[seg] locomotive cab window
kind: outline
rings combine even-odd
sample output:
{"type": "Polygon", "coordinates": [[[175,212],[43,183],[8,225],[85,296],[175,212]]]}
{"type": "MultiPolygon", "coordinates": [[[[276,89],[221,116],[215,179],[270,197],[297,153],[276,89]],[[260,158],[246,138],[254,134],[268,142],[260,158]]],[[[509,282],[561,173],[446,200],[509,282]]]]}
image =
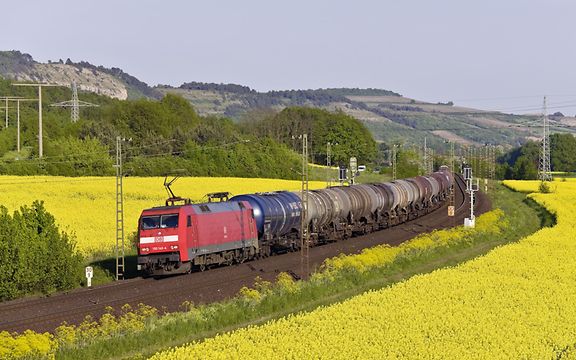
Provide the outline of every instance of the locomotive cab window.
{"type": "Polygon", "coordinates": [[[160,216],[145,216],[147,217],[142,217],[141,222],[141,229],[145,230],[150,229],[159,228],[160,218],[160,216]]]}
{"type": "Polygon", "coordinates": [[[179,217],[178,214],[172,214],[168,215],[162,215],[161,218],[160,227],[163,228],[177,228],[178,226],[178,221],[179,217]]]}
{"type": "Polygon", "coordinates": [[[141,229],[146,230],[150,229],[163,228],[178,228],[178,218],[179,218],[178,214],[167,214],[169,215],[152,216],[148,216],[142,217],[141,224],[141,229]]]}

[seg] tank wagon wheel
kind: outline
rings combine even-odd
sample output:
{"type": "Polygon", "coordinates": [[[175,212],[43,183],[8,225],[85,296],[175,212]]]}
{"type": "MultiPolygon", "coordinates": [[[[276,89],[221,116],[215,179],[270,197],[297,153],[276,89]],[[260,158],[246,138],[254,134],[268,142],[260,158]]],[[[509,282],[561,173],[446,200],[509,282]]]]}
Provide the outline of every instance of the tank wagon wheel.
{"type": "Polygon", "coordinates": [[[206,269],[207,268],[205,264],[201,264],[200,266],[199,264],[199,270],[200,272],[204,272],[206,269]]]}

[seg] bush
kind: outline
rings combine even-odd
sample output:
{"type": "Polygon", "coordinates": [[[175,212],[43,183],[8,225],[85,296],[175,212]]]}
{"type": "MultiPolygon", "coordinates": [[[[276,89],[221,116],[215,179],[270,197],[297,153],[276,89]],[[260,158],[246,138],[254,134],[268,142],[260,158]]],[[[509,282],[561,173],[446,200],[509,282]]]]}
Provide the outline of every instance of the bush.
{"type": "Polygon", "coordinates": [[[12,299],[24,294],[40,292],[45,293],[72,288],[81,281],[81,270],[82,258],[75,250],[75,243],[74,238],[59,230],[52,215],[45,210],[43,202],[35,201],[31,207],[23,206],[11,216],[5,207],[0,206],[0,275],[0,300],[12,299]]]}
{"type": "Polygon", "coordinates": [[[548,182],[542,181],[539,185],[539,192],[542,193],[551,193],[552,191],[548,182]]]}

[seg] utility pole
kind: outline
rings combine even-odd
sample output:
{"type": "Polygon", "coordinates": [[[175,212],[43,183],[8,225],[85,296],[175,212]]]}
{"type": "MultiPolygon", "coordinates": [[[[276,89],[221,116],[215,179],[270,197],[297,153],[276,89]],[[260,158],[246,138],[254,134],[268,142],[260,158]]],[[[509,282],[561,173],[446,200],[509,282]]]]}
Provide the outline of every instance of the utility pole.
{"type": "Polygon", "coordinates": [[[326,173],[326,185],[327,187],[331,187],[331,178],[330,174],[331,166],[331,145],[332,145],[330,141],[327,142],[326,160],[326,164],[327,168],[326,173]]]}
{"type": "Polygon", "coordinates": [[[39,158],[43,158],[43,143],[42,122],[42,87],[49,87],[62,86],[55,84],[47,84],[39,83],[41,84],[23,83],[16,83],[12,86],[19,86],[38,87],[38,128],[39,126],[38,134],[39,154],[39,158]]]}
{"type": "Polygon", "coordinates": [[[392,151],[392,160],[391,158],[392,164],[392,179],[393,181],[397,179],[397,145],[395,144],[393,144],[392,151]]]}
{"type": "Polygon", "coordinates": [[[475,172],[476,166],[475,150],[475,146],[472,146],[469,148],[470,152],[470,163],[472,171],[475,172]]]}
{"type": "Polygon", "coordinates": [[[9,126],[9,101],[15,101],[19,99],[23,99],[23,97],[15,96],[2,96],[0,99],[4,101],[5,102],[5,106],[3,107],[5,110],[5,128],[8,128],[9,126]]]}
{"type": "Polygon", "coordinates": [[[426,168],[427,174],[431,174],[433,172],[433,168],[434,162],[433,163],[434,155],[434,149],[432,148],[428,148],[427,165],[427,170],[426,168]]]}
{"type": "Polygon", "coordinates": [[[330,176],[331,156],[331,143],[329,142],[327,142],[326,159],[326,165],[327,169],[326,174],[326,186],[329,187],[331,186],[330,176]]]}
{"type": "Polygon", "coordinates": [[[420,175],[426,175],[427,169],[428,171],[427,156],[428,151],[427,148],[427,139],[425,136],[424,142],[423,161],[422,170],[422,174],[420,175]]]}
{"type": "Polygon", "coordinates": [[[115,250],[116,256],[116,280],[124,279],[124,273],[125,269],[124,262],[124,240],[123,203],[123,182],[122,159],[122,143],[123,139],[119,136],[116,137],[116,163],[114,166],[116,169],[116,246],[115,250]]]}
{"type": "Polygon", "coordinates": [[[302,189],[301,187],[302,194],[301,224],[301,242],[300,246],[301,252],[301,269],[302,279],[309,276],[309,231],[307,222],[308,206],[308,138],[307,134],[302,134],[302,189]]]}
{"type": "MultiPolygon", "coordinates": [[[[455,225],[454,222],[455,222],[454,218],[455,214],[455,202],[454,183],[453,183],[450,188],[449,197],[448,212],[448,216],[453,218],[453,225],[455,225]]],[[[449,140],[450,146],[450,170],[454,175],[454,142],[450,141],[449,140]]]]}
{"type": "Polygon", "coordinates": [[[16,98],[17,106],[17,151],[19,154],[21,149],[20,130],[20,102],[23,101],[37,101],[37,99],[26,99],[18,98],[17,100],[16,98]]]}
{"type": "Polygon", "coordinates": [[[496,172],[495,174],[496,168],[496,149],[497,149],[495,145],[492,145],[491,148],[491,153],[490,160],[491,164],[490,171],[490,176],[491,180],[496,180],[496,172]]]}
{"type": "Polygon", "coordinates": [[[542,145],[540,153],[538,175],[539,180],[544,181],[552,181],[550,161],[549,126],[547,112],[547,100],[545,95],[543,103],[543,132],[542,145]]]}
{"type": "Polygon", "coordinates": [[[455,157],[454,146],[454,142],[452,141],[450,141],[450,169],[453,174],[455,170],[454,167],[455,157]]]}

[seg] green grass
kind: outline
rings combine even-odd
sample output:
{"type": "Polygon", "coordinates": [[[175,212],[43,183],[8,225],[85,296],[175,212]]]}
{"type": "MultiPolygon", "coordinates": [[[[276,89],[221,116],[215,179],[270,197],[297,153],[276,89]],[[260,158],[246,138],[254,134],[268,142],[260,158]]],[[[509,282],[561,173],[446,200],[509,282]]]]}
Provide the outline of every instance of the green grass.
{"type": "Polygon", "coordinates": [[[260,302],[252,304],[243,297],[201,307],[195,307],[194,311],[169,315],[158,320],[153,320],[153,325],[141,332],[98,341],[84,348],[61,350],[57,355],[57,359],[94,358],[103,359],[142,358],[170,346],[174,346],[212,336],[216,334],[253,324],[258,324],[293,313],[312,310],[319,306],[332,304],[372,289],[379,289],[409,278],[417,274],[427,273],[443,267],[455,265],[484,254],[495,247],[516,241],[536,231],[542,226],[554,225],[555,218],[534,202],[526,200],[525,194],[515,193],[497,184],[490,192],[494,207],[502,208],[510,224],[501,236],[496,237],[479,234],[469,243],[463,243],[449,249],[438,249],[413,258],[403,258],[389,266],[362,273],[354,272],[341,274],[336,282],[320,283],[306,282],[299,292],[293,294],[274,290],[260,302]]]}

